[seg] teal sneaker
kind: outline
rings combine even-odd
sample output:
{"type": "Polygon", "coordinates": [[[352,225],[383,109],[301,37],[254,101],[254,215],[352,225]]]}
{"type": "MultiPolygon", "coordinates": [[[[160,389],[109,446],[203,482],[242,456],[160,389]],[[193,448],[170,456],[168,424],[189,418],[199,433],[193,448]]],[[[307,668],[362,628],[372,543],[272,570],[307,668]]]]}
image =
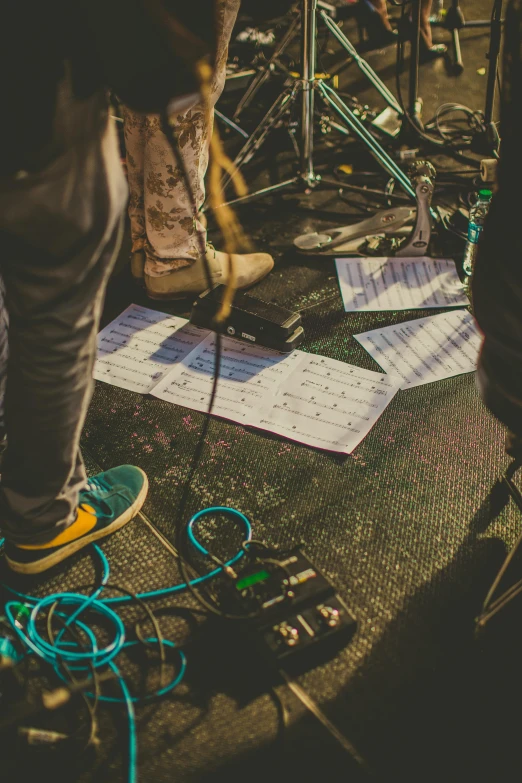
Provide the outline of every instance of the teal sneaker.
{"type": "Polygon", "coordinates": [[[13,571],[24,574],[36,574],[47,570],[89,544],[111,534],[129,522],[140,510],[146,498],[148,489],[148,480],[146,474],[140,468],[128,465],[124,465],[96,475],[89,480],[85,489],[80,492],[79,504],[76,518],[74,522],[50,541],[43,544],[29,545],[17,545],[5,542],[5,555],[7,563],[13,571]]]}

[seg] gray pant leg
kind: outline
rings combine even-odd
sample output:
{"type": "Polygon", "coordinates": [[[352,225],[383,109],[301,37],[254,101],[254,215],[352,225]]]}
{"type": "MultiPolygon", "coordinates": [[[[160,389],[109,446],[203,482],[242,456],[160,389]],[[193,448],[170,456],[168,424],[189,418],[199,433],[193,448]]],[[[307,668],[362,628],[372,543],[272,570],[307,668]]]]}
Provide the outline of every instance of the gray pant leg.
{"type": "Polygon", "coordinates": [[[121,215],[127,197],[113,125],[108,126],[105,103],[96,96],[79,104],[64,99],[63,153],[45,171],[21,177],[8,186],[0,182],[0,263],[6,290],[6,305],[9,317],[9,357],[5,405],[8,443],[3,462],[0,492],[0,525],[5,536],[15,543],[38,543],[48,541],[75,519],[79,490],[86,479],[79,453],[79,439],[91,393],[97,333],[105,289],[120,239],[121,215]]]}

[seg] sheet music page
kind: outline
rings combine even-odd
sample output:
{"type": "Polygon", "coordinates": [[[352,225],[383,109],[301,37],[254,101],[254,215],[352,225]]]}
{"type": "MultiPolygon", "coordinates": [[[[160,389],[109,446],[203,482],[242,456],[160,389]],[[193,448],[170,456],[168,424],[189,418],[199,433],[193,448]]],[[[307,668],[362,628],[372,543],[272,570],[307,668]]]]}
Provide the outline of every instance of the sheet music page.
{"type": "Polygon", "coordinates": [[[258,427],[317,448],[350,454],[371,429],[400,387],[400,379],[381,373],[366,370],[332,359],[303,353],[304,358],[288,379],[283,382],[275,399],[267,401],[260,413],[258,427]]]}
{"type": "Polygon", "coordinates": [[[399,376],[402,380],[401,388],[405,389],[475,370],[481,342],[481,337],[473,317],[466,309],[449,312],[374,330],[354,336],[386,372],[399,376]]]}
{"type": "MultiPolygon", "coordinates": [[[[213,408],[214,414],[243,424],[257,426],[258,412],[262,405],[276,394],[280,385],[301,361],[302,353],[295,351],[290,354],[284,354],[259,346],[252,345],[227,337],[222,337],[222,353],[217,393],[213,408]]],[[[212,386],[215,363],[215,334],[209,334],[206,339],[156,386],[152,393],[158,398],[202,412],[207,412],[212,386]]]]}
{"type": "Polygon", "coordinates": [[[103,329],[98,336],[98,351],[93,378],[134,392],[149,393],[160,380],[199,343],[209,335],[208,331],[191,325],[186,319],[170,315],[132,304],[122,314],[103,329]]]}
{"type": "Polygon", "coordinates": [[[402,310],[420,308],[436,308],[460,306],[467,306],[469,302],[452,260],[423,257],[401,258],[373,257],[375,258],[336,258],[336,267],[345,311],[402,310]]]}

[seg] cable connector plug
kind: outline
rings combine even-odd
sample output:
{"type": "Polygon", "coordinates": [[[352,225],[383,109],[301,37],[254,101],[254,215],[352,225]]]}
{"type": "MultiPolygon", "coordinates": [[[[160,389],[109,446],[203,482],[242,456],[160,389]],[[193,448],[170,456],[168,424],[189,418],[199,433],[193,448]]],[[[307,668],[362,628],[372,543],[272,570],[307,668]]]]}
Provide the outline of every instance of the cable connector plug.
{"type": "Polygon", "coordinates": [[[229,578],[235,581],[239,578],[237,574],[231,566],[224,566],[223,571],[229,578]]]}
{"type": "Polygon", "coordinates": [[[44,692],[42,695],[42,704],[46,710],[54,710],[59,708],[68,702],[71,697],[71,691],[67,688],[61,687],[49,692],[44,692]]]}

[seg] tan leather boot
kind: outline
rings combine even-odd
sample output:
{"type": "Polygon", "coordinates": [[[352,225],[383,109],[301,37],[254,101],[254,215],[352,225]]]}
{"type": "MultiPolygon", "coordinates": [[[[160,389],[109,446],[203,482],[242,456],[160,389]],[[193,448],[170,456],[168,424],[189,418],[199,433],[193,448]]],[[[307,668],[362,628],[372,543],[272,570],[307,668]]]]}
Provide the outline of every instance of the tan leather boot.
{"type": "Polygon", "coordinates": [[[144,285],[144,280],[145,254],[144,250],[139,250],[131,253],[131,274],[135,281],[141,285],[144,285]]]}
{"type": "MultiPolygon", "coordinates": [[[[202,261],[196,261],[192,266],[173,271],[166,275],[159,277],[144,275],[146,291],[150,299],[180,299],[201,293],[209,287],[202,261]]],[[[274,265],[273,257],[266,253],[252,253],[241,255],[235,253],[232,257],[235,265],[237,289],[244,289],[254,285],[265,277],[272,269],[274,265]]],[[[228,277],[228,267],[227,254],[216,250],[211,246],[207,246],[207,258],[209,265],[212,283],[216,284],[221,283],[226,284],[228,277]]]]}

